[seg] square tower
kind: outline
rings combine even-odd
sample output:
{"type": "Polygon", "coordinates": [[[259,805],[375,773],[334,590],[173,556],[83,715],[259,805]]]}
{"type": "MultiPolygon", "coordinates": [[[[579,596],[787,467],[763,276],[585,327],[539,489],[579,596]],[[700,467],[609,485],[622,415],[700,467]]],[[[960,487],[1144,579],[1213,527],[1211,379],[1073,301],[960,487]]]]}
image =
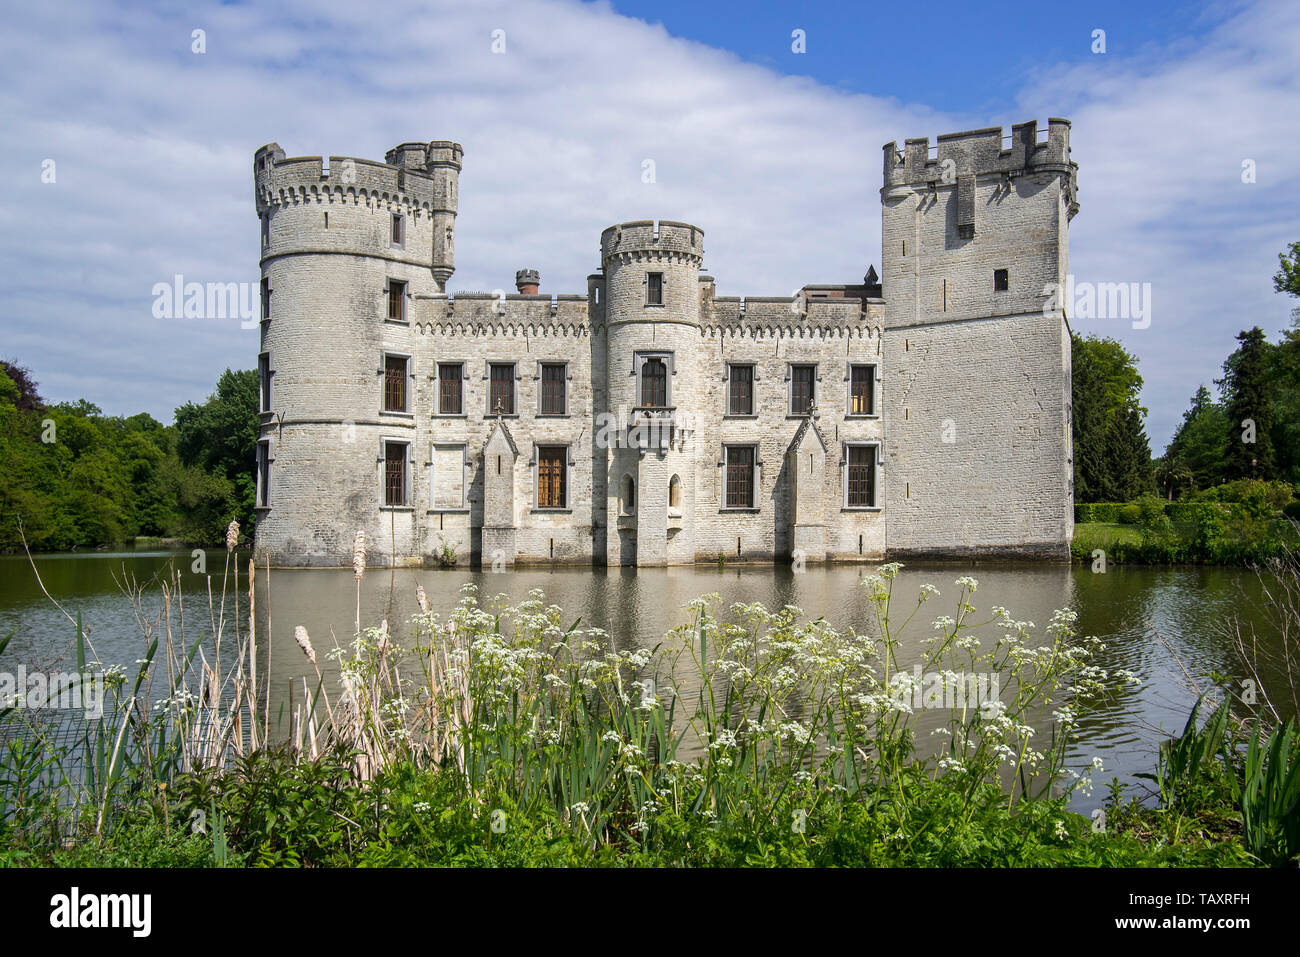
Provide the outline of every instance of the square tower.
{"type": "Polygon", "coordinates": [[[889,380],[884,391],[887,550],[891,557],[1068,557],[1073,528],[1069,328],[1052,294],[1068,273],[1068,223],[1077,210],[1077,165],[1070,159],[1069,121],[1052,118],[1044,132],[1033,122],[1015,125],[1009,138],[996,128],[942,135],[932,150],[927,138],[907,140],[901,153],[892,142],[885,146],[882,203],[883,296],[886,300],[884,344],[889,380]]]}

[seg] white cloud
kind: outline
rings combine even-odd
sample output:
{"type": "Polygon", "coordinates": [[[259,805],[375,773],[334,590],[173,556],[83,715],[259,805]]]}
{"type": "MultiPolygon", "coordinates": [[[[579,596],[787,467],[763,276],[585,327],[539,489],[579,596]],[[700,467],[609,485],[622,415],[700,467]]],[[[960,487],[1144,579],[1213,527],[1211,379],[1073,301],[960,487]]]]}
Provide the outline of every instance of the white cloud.
{"type": "Polygon", "coordinates": [[[6,303],[3,352],[32,367],[47,396],[87,396],[115,413],[147,410],[167,421],[176,404],[205,395],[224,366],[252,367],[257,336],[232,322],[153,319],[150,288],[178,272],[198,281],[256,280],[257,226],[252,206],[251,157],[256,147],[275,139],[292,155],[329,154],[379,158],[397,142],[447,138],[465,145],[453,290],[510,288],[517,267],[539,267],[545,292],[584,292],[603,227],[626,219],[661,218],[694,222],[706,231],[706,264],[724,294],[782,295],[805,282],[855,282],[879,256],[880,147],[889,140],[1052,115],[1072,117],[1084,208],[1071,230],[1074,272],[1082,278],[1151,280],[1156,288],[1156,316],[1147,332],[1120,331],[1143,360],[1155,433],[1162,440],[1194,388],[1218,366],[1239,326],[1260,322],[1273,332],[1287,313],[1267,282],[1294,220],[1280,197],[1294,194],[1297,17],[1281,5],[1255,8],[1218,29],[1202,49],[1093,63],[1032,78],[1015,116],[968,115],[830,88],[803,77],[787,77],[597,5],[562,2],[388,5],[383,13],[352,1],[154,11],[90,2],[14,12],[0,46],[10,80],[0,95],[10,144],[0,159],[12,201],[0,217],[0,254],[6,303]],[[1236,182],[1242,156],[1258,159],[1261,182],[1250,188],[1236,182]],[[58,161],[58,183],[39,183],[40,160],[58,161]],[[189,52],[193,28],[206,29],[207,54],[189,52]],[[492,30],[506,30],[507,54],[490,53],[492,30]],[[642,160],[655,160],[657,183],[641,183],[642,160]]]}

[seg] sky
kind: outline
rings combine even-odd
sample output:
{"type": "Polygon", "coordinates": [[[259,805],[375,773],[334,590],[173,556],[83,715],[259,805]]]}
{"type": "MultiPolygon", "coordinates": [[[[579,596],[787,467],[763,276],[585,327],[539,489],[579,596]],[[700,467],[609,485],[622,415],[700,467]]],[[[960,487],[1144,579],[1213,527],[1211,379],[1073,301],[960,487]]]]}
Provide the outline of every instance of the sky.
{"type": "Polygon", "coordinates": [[[1075,318],[1074,331],[1116,337],[1139,358],[1153,450],[1159,455],[1199,384],[1212,386],[1239,330],[1259,324],[1274,341],[1298,302],[1271,289],[1279,252],[1300,235],[1300,5],[1288,0],[1195,3],[987,4],[933,0],[916,9],[897,4],[530,0],[402,2],[149,3],[68,0],[11,7],[0,40],[0,172],[8,188],[0,213],[0,355],[30,369],[48,401],[87,399],[113,415],[145,411],[169,423],[178,404],[205,398],[222,369],[254,367],[258,334],[235,319],[157,318],[153,286],[174,281],[257,283],[259,234],[252,189],[252,153],[273,140],[293,155],[335,155],[379,159],[398,142],[451,139],[464,145],[452,292],[512,289],[515,269],[539,268],[543,292],[584,293],[604,226],[635,219],[681,219],[705,229],[706,266],[722,295],[786,295],[806,283],[856,282],[879,259],[881,145],[906,138],[1060,116],[1071,119],[1081,210],[1070,226],[1071,271],[1078,281],[1150,284],[1151,323],[1075,318]],[[643,182],[646,159],[654,160],[654,182],[643,182]]]}

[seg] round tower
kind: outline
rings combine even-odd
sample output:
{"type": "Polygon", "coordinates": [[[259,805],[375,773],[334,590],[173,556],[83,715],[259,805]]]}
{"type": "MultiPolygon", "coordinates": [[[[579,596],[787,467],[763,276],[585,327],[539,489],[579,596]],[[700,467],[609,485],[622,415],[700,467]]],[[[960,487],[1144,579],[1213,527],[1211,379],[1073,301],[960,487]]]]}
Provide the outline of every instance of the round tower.
{"type": "Polygon", "coordinates": [[[453,142],[405,143],[387,152],[385,163],[337,156],[288,158],[274,142],[256,151],[254,159],[256,210],[260,221],[262,308],[259,355],[261,431],[258,451],[257,544],[277,564],[347,565],[355,532],[365,530],[372,562],[418,559],[420,546],[412,492],[417,476],[413,310],[417,299],[442,295],[454,267],[453,234],[462,148],[453,142]]]}
{"type": "Polygon", "coordinates": [[[691,523],[684,521],[693,506],[697,479],[693,418],[701,402],[699,272],[703,254],[703,231],[689,223],[638,221],[608,227],[601,237],[607,353],[605,394],[609,412],[618,416],[620,427],[608,453],[608,529],[607,559],[610,564],[658,565],[695,559],[691,523]]]}

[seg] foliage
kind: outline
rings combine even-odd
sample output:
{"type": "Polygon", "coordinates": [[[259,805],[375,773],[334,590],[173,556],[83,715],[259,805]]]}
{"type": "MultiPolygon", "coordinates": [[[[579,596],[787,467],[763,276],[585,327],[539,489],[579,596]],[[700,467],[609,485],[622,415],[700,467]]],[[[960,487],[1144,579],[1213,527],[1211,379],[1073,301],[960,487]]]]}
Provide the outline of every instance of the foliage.
{"type": "Polygon", "coordinates": [[[99,408],[85,401],[48,404],[40,397],[29,373],[12,362],[0,364],[0,551],[20,549],[24,537],[33,550],[69,550],[123,542],[138,536],[178,537],[198,545],[219,542],[232,516],[251,528],[253,483],[251,472],[257,420],[255,404],[249,407],[243,386],[251,373],[225,373],[216,396],[203,407],[182,406],[176,427],[165,426],[143,413],[128,417],[105,416],[99,408]],[[178,447],[193,457],[186,462],[178,447]]]}
{"type": "Polygon", "coordinates": [[[1275,478],[1276,472],[1272,441],[1273,407],[1269,372],[1273,362],[1272,352],[1277,348],[1268,343],[1262,330],[1257,326],[1236,335],[1240,346],[1224,363],[1224,378],[1216,381],[1223,391],[1227,421],[1227,438],[1224,471],[1227,478],[1275,478]]]}
{"type": "Polygon", "coordinates": [[[1076,502],[1092,502],[1134,498],[1153,489],[1154,484],[1150,449],[1143,422],[1147,410],[1140,405],[1140,393],[1143,381],[1137,369],[1137,359],[1113,339],[1072,335],[1072,395],[1076,502]]]}

